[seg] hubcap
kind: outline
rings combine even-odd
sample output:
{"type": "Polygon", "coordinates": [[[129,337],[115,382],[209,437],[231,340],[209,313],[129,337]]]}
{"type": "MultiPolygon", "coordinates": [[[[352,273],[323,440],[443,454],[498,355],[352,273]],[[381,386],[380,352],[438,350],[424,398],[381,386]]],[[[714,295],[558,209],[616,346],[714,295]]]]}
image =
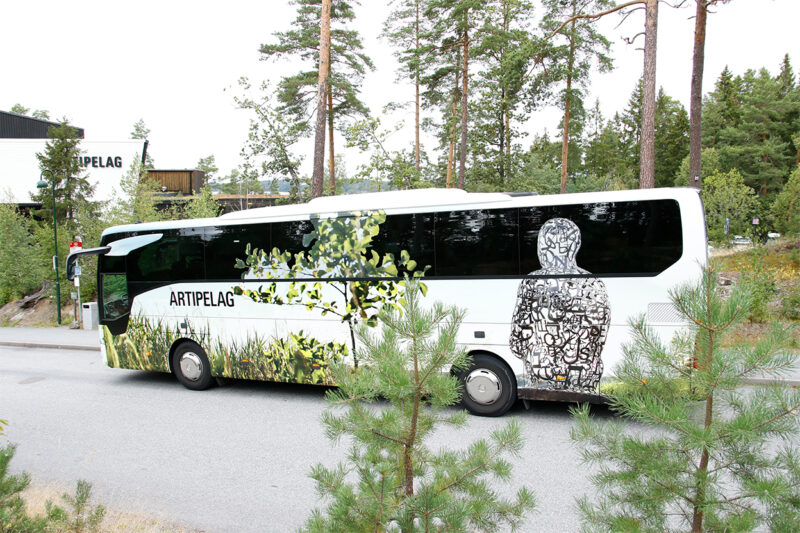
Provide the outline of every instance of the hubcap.
{"type": "Polygon", "coordinates": [[[469,374],[465,381],[465,388],[467,393],[471,399],[478,403],[486,405],[492,404],[500,398],[502,391],[502,385],[496,374],[489,370],[485,369],[476,369],[469,374]]]}
{"type": "Polygon", "coordinates": [[[187,379],[191,381],[198,381],[202,375],[203,369],[203,364],[201,358],[196,354],[192,352],[187,352],[182,354],[180,360],[180,367],[182,375],[187,379]]]}

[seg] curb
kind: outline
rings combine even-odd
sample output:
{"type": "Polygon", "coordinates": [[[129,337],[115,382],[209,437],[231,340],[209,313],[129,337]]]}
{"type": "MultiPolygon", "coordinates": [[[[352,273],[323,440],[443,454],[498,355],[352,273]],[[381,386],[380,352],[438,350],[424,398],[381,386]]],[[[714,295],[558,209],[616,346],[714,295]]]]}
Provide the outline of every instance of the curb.
{"type": "Polygon", "coordinates": [[[55,349],[69,350],[86,351],[100,351],[100,347],[96,345],[87,346],[87,345],[62,344],[40,343],[20,341],[0,341],[0,346],[24,348],[55,349]]]}

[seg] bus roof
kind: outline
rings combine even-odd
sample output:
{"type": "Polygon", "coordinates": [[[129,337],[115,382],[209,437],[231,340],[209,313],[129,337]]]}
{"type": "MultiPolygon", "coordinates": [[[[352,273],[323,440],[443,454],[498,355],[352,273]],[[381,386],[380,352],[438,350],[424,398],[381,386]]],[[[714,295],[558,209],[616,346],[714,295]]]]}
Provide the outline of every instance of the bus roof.
{"type": "Polygon", "coordinates": [[[326,217],[357,211],[379,210],[396,211],[440,210],[452,207],[458,209],[467,206],[489,206],[503,203],[510,207],[533,205],[556,205],[593,202],[629,201],[660,198],[683,198],[697,194],[697,189],[688,188],[664,188],[548,195],[521,195],[514,193],[472,193],[459,189],[430,188],[320,197],[305,203],[249,209],[229,213],[213,218],[141,223],[118,226],[106,229],[103,233],[136,232],[188,227],[239,224],[258,221],[285,220],[296,218],[306,218],[312,215],[326,217]]]}

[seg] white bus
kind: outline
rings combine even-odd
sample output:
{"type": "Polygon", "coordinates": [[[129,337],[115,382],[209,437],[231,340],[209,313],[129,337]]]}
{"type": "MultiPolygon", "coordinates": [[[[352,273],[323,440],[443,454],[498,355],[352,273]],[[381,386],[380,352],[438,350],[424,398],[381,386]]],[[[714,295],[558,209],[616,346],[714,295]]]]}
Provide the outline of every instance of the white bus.
{"type": "Polygon", "coordinates": [[[463,405],[474,414],[493,416],[504,414],[517,400],[601,401],[597,383],[610,377],[629,334],[629,320],[640,315],[666,339],[685,324],[669,302],[668,290],[677,284],[697,279],[708,258],[703,209],[696,189],[656,189],[541,196],[533,194],[470,193],[459,190],[426,189],[319,198],[303,204],[238,211],[215,218],[114,226],[102,232],[101,246],[69,257],[68,273],[80,255],[97,254],[101,347],[109,367],[172,372],[188,389],[205,389],[217,378],[238,378],[331,385],[328,365],[334,360],[353,361],[353,346],[347,321],[298,297],[292,283],[306,283],[307,292],[319,283],[316,302],[333,305],[351,281],[395,286],[403,272],[400,257],[413,260],[423,272],[428,297],[466,310],[459,340],[473,356],[472,368],[460,376],[464,384],[463,405]],[[289,279],[276,270],[265,277],[236,265],[251,249],[297,253],[309,249],[325,232],[314,232],[325,222],[353,223],[380,212],[379,229],[368,246],[381,257],[392,254],[400,268],[394,277],[352,278],[316,272],[289,279]],[[246,296],[249,290],[267,299],[246,296]]]}

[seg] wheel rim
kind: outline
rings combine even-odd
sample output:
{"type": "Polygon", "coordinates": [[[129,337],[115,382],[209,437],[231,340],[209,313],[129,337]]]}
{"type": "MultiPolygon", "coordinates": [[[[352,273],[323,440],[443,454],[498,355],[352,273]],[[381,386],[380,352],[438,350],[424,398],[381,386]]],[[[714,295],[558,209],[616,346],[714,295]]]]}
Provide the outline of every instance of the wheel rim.
{"type": "Polygon", "coordinates": [[[465,381],[465,389],[470,398],[476,402],[484,405],[488,405],[492,404],[498,400],[502,394],[502,384],[498,376],[492,371],[485,369],[475,369],[467,377],[465,381]]]}
{"type": "Polygon", "coordinates": [[[187,379],[191,381],[198,381],[201,377],[203,373],[203,362],[199,355],[193,352],[187,352],[181,355],[179,363],[182,375],[187,379]]]}

